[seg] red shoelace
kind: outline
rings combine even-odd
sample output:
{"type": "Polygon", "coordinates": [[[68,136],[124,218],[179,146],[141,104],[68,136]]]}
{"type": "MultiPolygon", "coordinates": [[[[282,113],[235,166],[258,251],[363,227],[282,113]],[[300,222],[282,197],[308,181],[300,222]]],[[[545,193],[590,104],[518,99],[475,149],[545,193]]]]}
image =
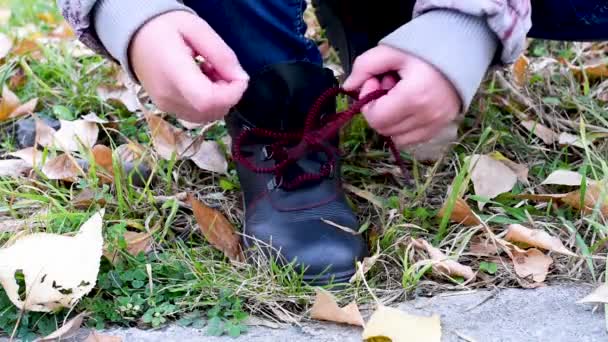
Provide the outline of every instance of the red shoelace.
{"type": "MultiPolygon", "coordinates": [[[[328,114],[322,125],[320,119],[322,107],[341,93],[357,100],[359,94],[336,87],[328,89],[320,96],[312,106],[307,115],[303,130],[299,132],[279,132],[261,128],[252,128],[243,130],[237,137],[233,144],[233,158],[251,171],[257,173],[275,174],[275,185],[288,189],[296,188],[304,183],[316,181],[329,176],[333,173],[337,157],[340,152],[326,143],[338,135],[341,128],[360,112],[364,106],[386,94],[387,90],[377,90],[354,102],[348,110],[333,114],[328,114]],[[266,146],[267,157],[278,161],[273,167],[260,167],[254,164],[243,155],[241,147],[250,139],[254,137],[265,139],[270,139],[275,142],[266,146]],[[327,161],[320,166],[319,173],[302,173],[289,180],[282,179],[283,174],[287,167],[295,163],[301,158],[313,151],[323,152],[327,157],[327,161]]],[[[392,153],[406,180],[410,181],[410,175],[405,163],[393,141],[385,137],[386,142],[392,153]]]]}

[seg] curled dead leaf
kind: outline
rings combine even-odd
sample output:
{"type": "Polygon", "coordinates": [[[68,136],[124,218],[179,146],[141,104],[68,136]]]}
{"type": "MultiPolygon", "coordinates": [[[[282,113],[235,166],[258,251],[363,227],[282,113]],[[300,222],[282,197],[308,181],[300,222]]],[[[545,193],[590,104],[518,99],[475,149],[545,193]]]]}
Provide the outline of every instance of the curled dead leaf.
{"type": "Polygon", "coordinates": [[[566,170],[555,170],[540,184],[545,185],[559,185],[576,186],[580,186],[583,180],[583,176],[577,172],[566,170]]]}
{"type": "Polygon", "coordinates": [[[316,289],[316,296],[315,301],[311,310],[311,319],[321,320],[360,326],[364,326],[364,321],[355,301],[342,308],[340,308],[335,299],[331,294],[324,290],[320,289],[316,289]]]}
{"type": "Polygon", "coordinates": [[[582,194],[580,189],[566,194],[561,200],[564,203],[572,207],[581,211],[586,214],[591,213],[599,202],[599,210],[604,218],[608,218],[608,192],[606,191],[604,183],[600,182],[589,182],[585,190],[584,199],[581,200],[582,194]]]}
{"type": "Polygon", "coordinates": [[[514,80],[517,85],[521,87],[526,85],[529,72],[529,59],[525,55],[521,55],[516,61],[513,65],[512,69],[513,75],[514,80]]]}
{"type": "Polygon", "coordinates": [[[97,94],[102,100],[107,101],[115,101],[123,105],[131,112],[137,111],[140,107],[140,103],[136,92],[126,87],[122,86],[106,87],[108,86],[102,86],[97,88],[97,94]]]}
{"type": "Polygon", "coordinates": [[[44,175],[49,179],[54,180],[62,180],[70,182],[75,182],[77,178],[80,173],[81,169],[74,158],[67,154],[62,154],[58,156],[47,161],[41,170],[44,175]]]}
{"type": "Polygon", "coordinates": [[[33,113],[37,105],[37,99],[32,99],[27,102],[22,104],[18,97],[4,84],[2,92],[2,98],[0,102],[0,121],[19,117],[28,114],[33,113]]]}
{"type": "Polygon", "coordinates": [[[234,227],[226,218],[222,213],[205,205],[196,199],[194,196],[190,195],[188,201],[191,205],[194,214],[200,230],[208,241],[215,247],[222,252],[229,258],[234,261],[239,261],[243,259],[240,243],[240,239],[234,227]]]}
{"type": "Polygon", "coordinates": [[[81,145],[86,148],[90,148],[94,146],[98,139],[99,129],[96,123],[83,120],[76,120],[72,121],[60,120],[61,126],[59,130],[55,132],[53,136],[54,140],[54,146],[57,148],[67,152],[78,151],[81,145]]]}
{"type": "Polygon", "coordinates": [[[531,277],[534,282],[539,283],[544,282],[549,271],[549,268],[553,262],[553,259],[534,247],[526,250],[520,248],[513,244],[503,240],[498,239],[497,241],[504,247],[505,251],[512,260],[516,274],[522,278],[526,278],[531,277]]]}
{"type": "Polygon", "coordinates": [[[88,315],[88,312],[83,312],[66,322],[63,326],[52,333],[36,341],[43,342],[58,341],[64,339],[66,339],[74,335],[81,327],[84,320],[88,315]]]}
{"type": "MultiPolygon", "coordinates": [[[[455,203],[453,207],[452,211],[450,215],[450,220],[455,223],[462,224],[466,226],[474,226],[483,224],[479,217],[474,213],[464,199],[458,198],[455,203]]],[[[438,217],[442,218],[445,216],[447,209],[447,204],[446,202],[439,212],[438,217]]]]}
{"type": "MultiPolygon", "coordinates": [[[[143,252],[144,254],[149,252],[152,250],[153,240],[152,234],[148,233],[136,232],[131,231],[127,231],[122,235],[127,245],[126,250],[130,255],[136,256],[143,252]]],[[[118,254],[116,250],[112,251],[109,250],[108,246],[104,246],[104,255],[107,259],[113,263],[119,262],[118,254]]]]}
{"type": "Polygon", "coordinates": [[[554,143],[559,140],[559,135],[548,127],[544,125],[531,120],[525,120],[520,122],[522,126],[535,135],[541,139],[545,144],[550,145],[554,143]]]}
{"type": "Polygon", "coordinates": [[[545,231],[537,229],[530,229],[518,224],[509,225],[505,239],[510,242],[515,242],[524,243],[530,246],[539,248],[571,256],[576,256],[576,254],[570,251],[564,246],[559,238],[551,236],[545,231]]]}
{"type": "Polygon", "coordinates": [[[458,276],[462,277],[466,280],[470,280],[475,278],[475,273],[471,267],[463,265],[454,260],[449,259],[446,255],[437,248],[433,246],[424,239],[418,238],[420,239],[412,239],[413,245],[416,248],[427,252],[433,263],[433,270],[437,272],[446,274],[449,276],[458,276]]]}

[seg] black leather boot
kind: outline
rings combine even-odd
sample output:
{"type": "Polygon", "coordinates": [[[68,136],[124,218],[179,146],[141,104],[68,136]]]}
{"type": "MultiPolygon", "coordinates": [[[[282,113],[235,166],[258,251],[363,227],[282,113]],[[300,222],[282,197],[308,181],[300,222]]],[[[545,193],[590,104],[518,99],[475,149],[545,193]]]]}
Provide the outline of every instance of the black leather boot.
{"type": "MultiPolygon", "coordinates": [[[[251,250],[259,246],[264,253],[269,253],[283,264],[295,262],[297,272],[304,268],[304,282],[318,284],[347,282],[356,270],[356,262],[367,255],[367,248],[362,236],[357,234],[358,221],[347,203],[341,184],[339,158],[335,163],[329,175],[320,179],[307,181],[293,188],[284,186],[302,174],[315,173],[327,165],[327,154],[312,151],[293,163],[281,173],[281,177],[271,174],[253,172],[241,163],[237,163],[237,170],[243,192],[245,209],[244,248],[251,250]]],[[[336,81],[331,71],[309,63],[298,62],[271,66],[252,78],[244,97],[226,119],[233,143],[243,131],[254,127],[279,132],[297,132],[302,130],[308,111],[318,97],[326,90],[336,85],[336,81]]],[[[282,161],[281,157],[271,149],[277,139],[257,138],[242,143],[240,155],[251,163],[261,167],[271,168],[282,161]]],[[[335,100],[322,110],[327,113],[335,113],[335,100]]],[[[328,147],[338,149],[338,138],[327,142],[328,147]]]]}

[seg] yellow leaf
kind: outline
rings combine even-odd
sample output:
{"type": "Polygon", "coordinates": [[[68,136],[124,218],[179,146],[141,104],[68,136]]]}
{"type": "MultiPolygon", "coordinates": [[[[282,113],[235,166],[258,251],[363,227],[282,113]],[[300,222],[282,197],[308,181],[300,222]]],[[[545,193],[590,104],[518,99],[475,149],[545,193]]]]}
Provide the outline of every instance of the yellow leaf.
{"type": "Polygon", "coordinates": [[[334,297],[326,291],[321,289],[317,289],[315,301],[311,310],[311,319],[328,321],[359,326],[363,326],[364,322],[356,303],[353,302],[342,308],[339,307],[334,297]]]}
{"type": "Polygon", "coordinates": [[[536,247],[571,256],[576,256],[576,254],[568,250],[562,243],[560,239],[552,236],[543,230],[531,229],[518,224],[510,224],[505,237],[506,241],[524,243],[532,247],[536,247]]]}
{"type": "Polygon", "coordinates": [[[77,304],[79,300],[93,289],[96,282],[101,260],[103,240],[102,232],[104,209],[92,215],[81,227],[78,233],[74,236],[67,236],[45,233],[38,233],[25,236],[17,240],[9,247],[0,249],[0,282],[9,298],[18,308],[29,311],[50,312],[63,307],[72,307],[77,304]],[[19,271],[23,274],[26,292],[24,298],[19,294],[19,285],[15,278],[15,273],[19,271]]]}
{"type": "Polygon", "coordinates": [[[380,306],[367,323],[362,338],[367,342],[378,342],[382,341],[395,342],[440,342],[442,333],[440,318],[437,314],[430,317],[415,316],[408,314],[397,309],[380,306]]]}
{"type": "Polygon", "coordinates": [[[200,230],[208,241],[219,250],[232,260],[238,261],[243,259],[240,244],[240,239],[234,227],[226,218],[222,213],[205,205],[196,199],[194,196],[190,195],[189,201],[200,230]]]}

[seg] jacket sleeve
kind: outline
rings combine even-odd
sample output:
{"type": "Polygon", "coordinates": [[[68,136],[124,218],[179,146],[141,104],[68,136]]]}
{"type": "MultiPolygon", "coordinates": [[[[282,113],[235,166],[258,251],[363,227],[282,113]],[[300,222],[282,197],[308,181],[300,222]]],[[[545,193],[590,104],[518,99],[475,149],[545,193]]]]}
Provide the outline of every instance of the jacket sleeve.
{"type": "Polygon", "coordinates": [[[57,0],[63,15],[74,30],[78,39],[98,53],[116,59],[132,78],[136,79],[130,67],[128,52],[132,38],[147,21],[167,12],[179,10],[194,12],[177,0],[57,0]]]}
{"type": "Polygon", "coordinates": [[[531,26],[530,0],[418,0],[414,8],[414,18],[410,21],[387,36],[380,43],[400,49],[421,58],[435,67],[450,81],[459,94],[462,101],[463,112],[467,110],[485,74],[492,63],[505,64],[512,63],[524,49],[526,35],[531,26]]]}

